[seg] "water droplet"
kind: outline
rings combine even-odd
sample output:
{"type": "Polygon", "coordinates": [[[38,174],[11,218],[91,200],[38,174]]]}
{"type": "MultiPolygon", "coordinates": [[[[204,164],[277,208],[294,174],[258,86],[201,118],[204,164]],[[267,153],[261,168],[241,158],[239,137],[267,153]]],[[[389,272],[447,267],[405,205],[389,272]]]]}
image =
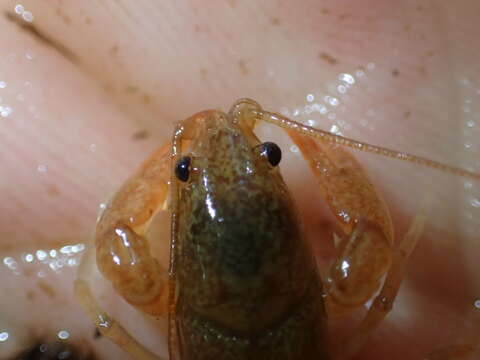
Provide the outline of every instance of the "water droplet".
{"type": "Polygon", "coordinates": [[[32,60],[34,59],[34,55],[31,53],[27,53],[26,52],[25,57],[27,60],[32,60]]]}
{"type": "Polygon", "coordinates": [[[33,254],[27,254],[24,256],[24,260],[29,263],[33,262],[34,258],[33,254]]]}
{"type": "Polygon", "coordinates": [[[37,171],[42,173],[46,173],[48,170],[48,166],[44,164],[39,164],[37,167],[37,171]]]}
{"type": "Polygon", "coordinates": [[[341,134],[340,130],[338,126],[334,124],[334,125],[331,126],[330,131],[332,133],[337,135],[341,135],[341,134]]]}
{"type": "Polygon", "coordinates": [[[343,94],[345,94],[347,90],[346,86],[342,85],[338,85],[337,88],[338,93],[343,94]]]}
{"type": "Polygon", "coordinates": [[[0,88],[6,88],[7,84],[5,81],[0,81],[0,88]]]}
{"type": "Polygon", "coordinates": [[[96,146],[97,148],[96,144],[93,144],[93,143],[89,145],[89,151],[91,152],[95,152],[96,150],[96,146]]]}
{"type": "Polygon", "coordinates": [[[60,253],[65,254],[67,255],[72,253],[72,247],[71,245],[67,245],[60,248],[60,253]]]}
{"type": "Polygon", "coordinates": [[[313,94],[309,94],[306,96],[306,100],[309,102],[313,102],[315,98],[313,94]]]}
{"type": "Polygon", "coordinates": [[[9,333],[5,331],[1,331],[3,332],[0,332],[0,342],[4,342],[8,340],[9,336],[9,333]]]}
{"type": "Polygon", "coordinates": [[[333,106],[338,106],[339,102],[339,100],[337,98],[333,97],[329,97],[329,104],[333,106]]]}
{"type": "Polygon", "coordinates": [[[7,106],[0,106],[0,116],[5,118],[9,116],[13,111],[13,109],[11,107],[7,106]]]}
{"type": "Polygon", "coordinates": [[[477,309],[480,309],[480,299],[476,299],[478,300],[475,300],[474,305],[477,309]]]}
{"type": "Polygon", "coordinates": [[[62,340],[65,340],[69,338],[70,336],[69,332],[65,330],[62,330],[58,332],[58,338],[62,340]]]}
{"type": "Polygon", "coordinates": [[[351,74],[345,73],[343,73],[339,75],[339,80],[344,82],[350,85],[353,85],[355,83],[355,79],[351,74]]]}
{"type": "Polygon", "coordinates": [[[10,257],[5,257],[3,260],[4,265],[8,267],[11,270],[16,270],[18,266],[18,265],[14,258],[10,257]]]}
{"type": "Polygon", "coordinates": [[[471,84],[470,80],[466,77],[462,77],[460,80],[460,83],[465,86],[469,86],[471,84]]]}
{"type": "Polygon", "coordinates": [[[328,119],[331,120],[335,120],[336,118],[336,113],[332,112],[329,112],[327,116],[328,119]]]}
{"type": "Polygon", "coordinates": [[[473,185],[471,182],[467,181],[465,181],[464,186],[465,189],[470,189],[474,186],[473,185]]]}
{"type": "Polygon", "coordinates": [[[15,5],[14,9],[15,13],[21,15],[25,10],[24,6],[20,4],[16,4],[18,5],[15,5]]]}
{"type": "Polygon", "coordinates": [[[471,202],[470,202],[473,207],[480,208],[480,199],[476,198],[471,199],[471,202]]]}
{"type": "Polygon", "coordinates": [[[57,255],[57,251],[55,249],[51,249],[49,253],[50,257],[55,258],[57,255]]]}
{"type": "Polygon", "coordinates": [[[22,14],[22,18],[27,22],[33,22],[34,18],[33,14],[29,11],[24,11],[22,14]]]}
{"type": "Polygon", "coordinates": [[[471,128],[475,126],[475,121],[471,120],[469,120],[469,122],[468,120],[466,124],[467,126],[467,127],[471,128]]]}
{"type": "Polygon", "coordinates": [[[72,252],[77,253],[81,252],[85,250],[85,245],[81,243],[77,244],[72,246],[72,252]]]}
{"type": "Polygon", "coordinates": [[[304,114],[310,114],[312,111],[312,107],[310,105],[306,105],[304,108],[304,114]]]}
{"type": "Polygon", "coordinates": [[[357,77],[361,77],[365,76],[365,72],[362,70],[357,70],[355,74],[357,77]]]}
{"type": "Polygon", "coordinates": [[[465,148],[470,149],[472,147],[472,143],[470,142],[465,142],[464,145],[465,148]]]}
{"type": "Polygon", "coordinates": [[[308,119],[306,122],[307,125],[313,127],[316,125],[316,121],[311,119],[308,119]]]}
{"type": "Polygon", "coordinates": [[[370,61],[367,65],[367,69],[370,71],[374,70],[375,68],[375,63],[371,62],[370,61]]]}
{"type": "Polygon", "coordinates": [[[36,256],[39,261],[44,261],[46,259],[47,255],[47,253],[45,251],[41,250],[37,250],[36,252],[36,256]]]}
{"type": "Polygon", "coordinates": [[[293,144],[290,148],[290,151],[293,153],[298,153],[299,151],[299,150],[298,146],[294,145],[293,144]]]}
{"type": "Polygon", "coordinates": [[[71,259],[68,259],[67,264],[68,266],[72,267],[77,265],[77,260],[73,258],[69,258],[71,259]]]}

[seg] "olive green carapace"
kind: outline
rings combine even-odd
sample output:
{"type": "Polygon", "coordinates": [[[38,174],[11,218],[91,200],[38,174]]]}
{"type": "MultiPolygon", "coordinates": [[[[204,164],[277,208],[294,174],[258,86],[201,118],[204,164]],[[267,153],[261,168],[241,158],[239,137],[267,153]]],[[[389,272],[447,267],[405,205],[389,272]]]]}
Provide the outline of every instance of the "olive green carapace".
{"type": "Polygon", "coordinates": [[[193,141],[190,155],[192,159],[190,178],[186,183],[180,184],[178,203],[178,299],[176,317],[182,360],[233,360],[260,359],[291,360],[326,359],[326,345],[320,342],[324,339],[325,315],[321,294],[321,287],[313,259],[301,235],[293,203],[277,167],[272,166],[266,157],[260,154],[258,140],[252,132],[244,129],[226,114],[215,113],[202,124],[202,135],[193,141]]]}

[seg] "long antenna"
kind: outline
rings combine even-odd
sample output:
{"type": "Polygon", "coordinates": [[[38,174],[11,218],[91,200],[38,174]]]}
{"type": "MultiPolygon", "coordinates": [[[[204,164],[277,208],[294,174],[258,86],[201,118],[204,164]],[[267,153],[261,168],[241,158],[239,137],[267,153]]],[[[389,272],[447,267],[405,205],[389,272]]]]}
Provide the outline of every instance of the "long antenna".
{"type": "Polygon", "coordinates": [[[260,109],[251,109],[252,112],[262,120],[274,124],[283,128],[296,131],[324,142],[342,145],[357,150],[367,152],[413,163],[468,178],[480,180],[480,174],[470,171],[411,154],[373,145],[334,134],[329,132],[311,127],[292,120],[282,115],[265,111],[260,109]]]}

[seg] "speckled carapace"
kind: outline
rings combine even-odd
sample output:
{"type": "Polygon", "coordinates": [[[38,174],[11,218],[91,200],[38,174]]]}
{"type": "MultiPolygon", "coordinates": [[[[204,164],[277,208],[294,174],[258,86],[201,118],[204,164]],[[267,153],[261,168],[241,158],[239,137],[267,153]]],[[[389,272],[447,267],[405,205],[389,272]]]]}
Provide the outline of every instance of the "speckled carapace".
{"type": "Polygon", "coordinates": [[[189,180],[179,185],[178,210],[178,303],[176,312],[181,358],[201,360],[218,359],[269,359],[273,360],[326,359],[324,339],[325,316],[320,283],[313,258],[302,237],[293,203],[277,167],[272,166],[253,132],[242,129],[232,116],[215,111],[204,114],[189,155],[192,160],[189,180]]]}

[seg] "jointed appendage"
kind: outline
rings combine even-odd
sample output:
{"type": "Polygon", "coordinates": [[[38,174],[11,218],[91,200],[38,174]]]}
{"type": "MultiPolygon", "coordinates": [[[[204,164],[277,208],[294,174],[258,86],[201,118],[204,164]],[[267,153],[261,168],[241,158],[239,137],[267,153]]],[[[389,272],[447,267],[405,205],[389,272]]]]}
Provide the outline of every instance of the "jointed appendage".
{"type": "MultiPolygon", "coordinates": [[[[362,306],[375,296],[371,306],[358,328],[335,359],[348,359],[358,352],[391,309],[405,272],[406,263],[422,234],[428,208],[428,200],[422,207],[404,238],[397,245],[394,240],[394,230],[388,208],[358,162],[344,147],[348,147],[419,164],[462,176],[480,180],[480,175],[412,155],[374,146],[349,139],[303,125],[277,114],[266,112],[254,100],[242,99],[233,105],[229,113],[231,118],[245,133],[252,132],[257,121],[267,121],[285,129],[303,154],[318,182],[320,192],[327,202],[338,223],[337,245],[338,255],[324,280],[327,309],[341,313],[362,306]]],[[[140,311],[156,316],[169,314],[169,359],[179,359],[175,326],[176,278],[176,240],[178,216],[177,207],[177,183],[172,171],[172,164],[183,152],[182,146],[186,146],[201,133],[201,124],[214,127],[217,119],[225,120],[225,114],[215,111],[205,111],[179,123],[174,133],[171,143],[161,148],[146,161],[137,173],[126,182],[116,194],[101,216],[97,225],[94,245],[89,246],[75,282],[75,292],[80,302],[100,331],[137,359],[146,360],[161,360],[132,337],[126,330],[104,311],[94,298],[90,284],[94,274],[95,264],[123,298],[140,311]],[[171,243],[170,270],[164,269],[152,254],[146,235],[154,215],[159,211],[168,209],[172,212],[172,238],[163,240],[171,243]]],[[[450,356],[446,352],[433,354],[431,359],[451,360],[450,356]]],[[[458,354],[469,349],[465,347],[451,347],[451,353],[458,354]]]]}
{"type": "Polygon", "coordinates": [[[345,347],[340,357],[342,359],[348,359],[357,353],[365,344],[372,333],[391,310],[400,287],[404,276],[408,259],[415,248],[423,232],[430,204],[430,194],[428,192],[419,211],[415,217],[408,231],[397,247],[393,250],[392,262],[380,291],[375,297],[367,314],[345,347]]]}
{"type": "Polygon", "coordinates": [[[102,309],[93,296],[90,284],[96,263],[101,272],[113,285],[116,291],[122,295],[128,302],[140,310],[153,315],[164,315],[168,309],[168,298],[167,273],[150,253],[150,247],[145,235],[153,217],[159,210],[166,209],[170,164],[170,146],[164,146],[155,153],[143,165],[137,174],[128,180],[116,194],[100,217],[95,234],[95,244],[90,245],[80,267],[75,285],[75,292],[81,304],[90,316],[101,333],[112,340],[137,359],[147,360],[154,359],[161,360],[133,338],[130,334],[102,309]]]}
{"type": "MultiPolygon", "coordinates": [[[[364,304],[380,290],[374,300],[366,316],[355,333],[337,356],[342,359],[349,359],[358,352],[391,309],[404,276],[406,264],[422,233],[429,201],[426,200],[406,235],[398,245],[394,245],[394,231],[388,208],[379,195],[358,162],[344,147],[377,154],[417,164],[460,176],[480,180],[480,174],[475,173],[409,154],[375,146],[339,136],[295,122],[281,115],[264,111],[255,101],[248,99],[241,99],[232,108],[231,113],[236,112],[238,118],[261,120],[272,123],[285,129],[303,154],[318,182],[320,191],[336,218],[342,232],[338,246],[339,255],[331,267],[325,283],[327,295],[327,304],[331,311],[344,312],[364,304]],[[381,282],[384,277],[384,283],[380,289],[381,282]]],[[[466,351],[464,346],[459,349],[455,348],[455,352],[466,351]]]]}

